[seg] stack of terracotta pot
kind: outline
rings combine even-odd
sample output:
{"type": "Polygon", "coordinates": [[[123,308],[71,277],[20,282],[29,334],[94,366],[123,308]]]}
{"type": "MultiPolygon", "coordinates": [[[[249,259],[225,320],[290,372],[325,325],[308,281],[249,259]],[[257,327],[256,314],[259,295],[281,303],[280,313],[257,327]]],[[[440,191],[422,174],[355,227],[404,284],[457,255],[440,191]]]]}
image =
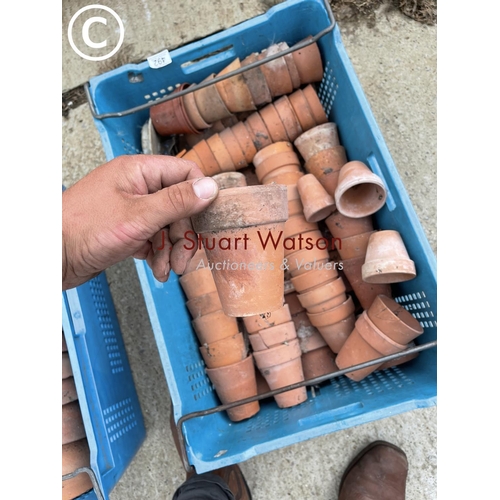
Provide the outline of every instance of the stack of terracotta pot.
{"type": "MultiPolygon", "coordinates": [[[[90,467],[90,453],[74,380],[70,361],[63,332],[62,337],[62,475],[69,474],[82,467],[90,467]]],[[[93,487],[89,476],[85,473],[81,473],[72,478],[62,482],[62,496],[63,500],[68,500],[73,499],[88,491],[93,487]]]]}
{"type": "MultiPolygon", "coordinates": [[[[232,117],[236,113],[251,111],[271,102],[277,97],[289,94],[303,85],[314,82],[319,82],[323,76],[323,68],[321,56],[316,42],[304,48],[268,62],[247,71],[171,100],[156,105],[150,108],[150,115],[154,128],[160,135],[185,134],[197,134],[210,127],[212,123],[232,117]]],[[[251,54],[242,61],[238,58],[234,60],[219,73],[209,75],[204,82],[229,73],[266,57],[286,50],[289,46],[283,42],[271,46],[260,53],[251,54]]],[[[180,84],[174,92],[182,91],[189,87],[188,83],[180,84]]]]}
{"type": "MultiPolygon", "coordinates": [[[[281,308],[269,313],[242,318],[244,323],[252,346],[255,363],[268,384],[271,390],[278,389],[305,380],[301,360],[301,351],[294,323],[291,317],[289,308],[286,304],[281,308]]],[[[280,408],[287,408],[304,402],[307,398],[307,392],[304,386],[275,396],[275,400],[280,408]]]]}
{"type": "MultiPolygon", "coordinates": [[[[223,405],[257,395],[257,390],[253,357],[249,352],[244,336],[241,332],[236,318],[227,316],[222,309],[222,306],[204,249],[199,249],[179,280],[188,300],[186,304],[192,317],[192,324],[200,345],[199,349],[207,367],[206,371],[223,405]]],[[[259,411],[260,407],[258,401],[238,406],[227,411],[229,418],[233,421],[238,421],[251,417],[259,411]]]]}

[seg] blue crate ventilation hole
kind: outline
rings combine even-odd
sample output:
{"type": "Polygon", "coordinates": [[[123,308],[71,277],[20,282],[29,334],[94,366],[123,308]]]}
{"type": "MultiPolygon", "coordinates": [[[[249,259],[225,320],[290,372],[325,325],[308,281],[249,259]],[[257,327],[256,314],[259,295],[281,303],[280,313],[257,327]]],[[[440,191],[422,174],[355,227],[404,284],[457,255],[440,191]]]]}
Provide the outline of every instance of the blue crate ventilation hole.
{"type": "MultiPolygon", "coordinates": [[[[358,384],[343,376],[308,389],[308,401],[290,409],[279,409],[273,399],[262,401],[260,413],[246,421],[233,424],[223,412],[187,420],[183,425],[188,460],[200,473],[243,461],[257,455],[329,433],[414,409],[436,404],[437,357],[435,348],[421,352],[417,358],[403,365],[374,373],[358,384]]],[[[387,205],[374,216],[375,227],[398,230],[417,268],[417,278],[393,287],[394,296],[423,324],[424,334],[416,340],[422,344],[436,340],[437,332],[436,261],[343,45],[339,29],[336,25],[333,30],[318,40],[325,71],[318,93],[329,119],[337,124],[340,139],[349,159],[364,161],[383,178],[389,193],[387,205]]],[[[265,14],[171,52],[172,64],[154,71],[145,63],[127,65],[90,80],[89,91],[97,114],[116,112],[157,100],[183,82],[199,83],[212,73],[218,73],[236,57],[243,59],[252,52],[261,51],[277,41],[285,41],[290,46],[328,27],[330,22],[324,0],[288,0],[273,7],[265,14]],[[128,74],[140,75],[132,84],[128,74]]],[[[175,420],[190,413],[216,407],[220,403],[207,376],[183,293],[175,273],[165,285],[157,282],[144,261],[135,261],[140,282],[172,401],[175,420]]],[[[135,154],[141,150],[140,130],[150,115],[148,109],[116,119],[95,120],[108,160],[123,154],[135,154]]]]}

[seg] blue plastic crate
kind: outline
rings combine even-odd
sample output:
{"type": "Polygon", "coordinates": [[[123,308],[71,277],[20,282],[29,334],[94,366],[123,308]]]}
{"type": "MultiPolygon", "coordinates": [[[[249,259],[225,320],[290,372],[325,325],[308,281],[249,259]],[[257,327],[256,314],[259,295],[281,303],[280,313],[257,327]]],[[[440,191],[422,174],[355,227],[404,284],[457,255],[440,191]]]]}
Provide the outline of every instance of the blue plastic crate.
{"type": "MultiPolygon", "coordinates": [[[[223,412],[189,420],[183,425],[189,462],[200,472],[244,461],[254,456],[308,439],[410,410],[436,404],[437,356],[434,347],[420,353],[418,358],[402,366],[374,373],[358,384],[342,376],[325,384],[303,404],[289,409],[279,409],[273,400],[261,401],[261,410],[254,418],[233,424],[223,412]]],[[[395,297],[420,320],[425,332],[417,341],[421,344],[437,339],[437,300],[436,261],[341,41],[340,30],[336,27],[318,41],[325,68],[325,74],[319,89],[319,95],[330,120],[337,123],[341,142],[346,149],[348,159],[365,161],[384,180],[388,189],[387,204],[373,217],[379,228],[398,230],[402,235],[411,257],[416,263],[418,278],[393,286],[395,297]]],[[[185,82],[198,83],[211,73],[220,71],[236,57],[243,58],[252,52],[261,50],[278,41],[285,41],[291,46],[310,35],[314,35],[329,25],[328,13],[322,0],[289,0],[270,9],[266,14],[171,52],[173,63],[161,69],[151,70],[146,62],[135,65],[127,65],[90,80],[89,92],[98,114],[114,112],[137,106],[168,93],[178,84],[185,82]]],[[[189,413],[214,407],[220,403],[206,374],[178,278],[172,274],[167,284],[159,284],[144,261],[135,261],[173,404],[175,420],[189,413]]],[[[141,153],[141,128],[150,114],[146,110],[123,117],[95,120],[108,160],[120,155],[141,153]]]]}
{"type": "MultiPolygon", "coordinates": [[[[90,452],[90,464],[105,500],[122,475],[143,442],[146,434],[143,418],[109,287],[104,272],[87,283],[63,293],[63,308],[62,325],[67,345],[90,452]]],[[[79,499],[93,500],[98,498],[95,491],[80,495],[79,499]]]]}

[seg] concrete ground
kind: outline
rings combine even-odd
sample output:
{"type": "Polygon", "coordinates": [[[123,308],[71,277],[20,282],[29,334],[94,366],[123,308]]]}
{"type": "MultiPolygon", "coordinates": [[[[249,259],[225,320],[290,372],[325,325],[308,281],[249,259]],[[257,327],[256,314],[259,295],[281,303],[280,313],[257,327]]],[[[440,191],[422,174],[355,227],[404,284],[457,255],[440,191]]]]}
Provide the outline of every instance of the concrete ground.
{"type": "MultiPolygon", "coordinates": [[[[436,232],[436,28],[420,24],[395,11],[384,8],[377,13],[375,26],[370,27],[362,21],[339,23],[345,46],[433,250],[437,251],[436,232]]],[[[431,500],[436,498],[436,407],[409,412],[341,431],[259,456],[240,464],[256,500],[273,499],[336,499],[340,479],[345,468],[357,451],[373,440],[384,439],[402,447],[407,454],[410,466],[406,499],[411,500],[431,500]]],[[[185,474],[173,444],[168,425],[169,413],[169,393],[133,262],[128,260],[111,268],[107,272],[145,420],[147,431],[146,441],[110,496],[112,500],[153,499],[169,499],[183,481],[185,474]]],[[[240,22],[266,11],[272,2],[249,0],[245,2],[186,0],[179,4],[148,0],[131,3],[109,0],[105,4],[120,13],[127,30],[123,50],[106,62],[84,61],[73,52],[66,39],[66,31],[71,15],[89,3],[82,0],[63,0],[63,91],[76,87],[95,75],[124,63],[140,60],[165,48],[173,48],[240,22]]],[[[86,103],[74,109],[62,120],[63,148],[62,181],[68,187],[105,160],[101,142],[86,103]]]]}

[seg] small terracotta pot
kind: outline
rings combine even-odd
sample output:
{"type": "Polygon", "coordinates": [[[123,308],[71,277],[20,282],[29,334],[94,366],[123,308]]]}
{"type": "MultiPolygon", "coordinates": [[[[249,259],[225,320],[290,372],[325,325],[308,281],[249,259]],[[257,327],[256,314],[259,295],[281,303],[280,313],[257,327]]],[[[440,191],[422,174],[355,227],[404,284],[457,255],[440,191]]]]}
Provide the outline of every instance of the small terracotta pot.
{"type": "Polygon", "coordinates": [[[214,242],[210,250],[205,246],[208,260],[213,266],[213,275],[224,311],[230,316],[242,317],[265,313],[281,308],[283,303],[284,285],[282,264],[284,256],[283,245],[275,244],[282,233],[288,216],[287,207],[287,194],[285,186],[271,185],[265,186],[252,186],[233,188],[222,190],[214,202],[204,211],[192,217],[194,230],[203,237],[206,243],[208,238],[214,242]],[[232,244],[230,256],[233,264],[226,266],[221,265],[228,259],[227,243],[232,244]]]}
{"type": "Polygon", "coordinates": [[[309,248],[313,245],[317,245],[319,242],[324,240],[323,234],[318,230],[311,230],[313,231],[303,232],[298,236],[289,238],[285,237],[283,240],[284,254],[287,259],[292,254],[299,250],[309,248]]]}
{"type": "Polygon", "coordinates": [[[329,194],[334,197],[335,191],[337,187],[341,167],[347,163],[347,159],[345,154],[345,150],[341,145],[334,148],[321,151],[308,160],[305,165],[305,170],[314,175],[329,194]]]}
{"type": "Polygon", "coordinates": [[[196,163],[201,162],[199,165],[203,172],[208,176],[212,176],[217,174],[222,171],[220,166],[217,160],[208,144],[207,140],[203,140],[194,145],[192,150],[187,152],[184,158],[190,156],[193,152],[197,154],[198,158],[198,161],[195,160],[196,163]]]}
{"type": "Polygon", "coordinates": [[[261,330],[259,332],[249,335],[249,340],[252,346],[254,352],[272,348],[278,345],[295,339],[297,336],[294,323],[291,321],[261,330]]]}
{"type": "Polygon", "coordinates": [[[330,149],[341,145],[340,144],[338,136],[337,125],[331,121],[314,127],[300,135],[294,142],[294,144],[306,162],[312,157],[321,151],[330,149]]]}
{"type": "Polygon", "coordinates": [[[354,303],[349,295],[348,297],[343,303],[336,307],[326,311],[318,313],[307,313],[307,315],[312,324],[318,328],[334,324],[347,318],[350,314],[354,314],[354,303]]]}
{"type": "Polygon", "coordinates": [[[77,441],[85,437],[86,435],[83,419],[78,401],[74,401],[62,406],[62,445],[77,441]]]}
{"type": "Polygon", "coordinates": [[[342,304],[347,299],[345,295],[346,288],[342,278],[339,276],[332,280],[314,287],[305,293],[299,293],[298,298],[304,308],[310,313],[322,312],[322,311],[330,309],[342,304]],[[319,310],[314,310],[316,306],[327,302],[331,302],[332,299],[337,299],[332,303],[330,308],[319,308],[319,310]]]}
{"type": "MultiPolygon", "coordinates": [[[[406,348],[406,346],[395,342],[385,335],[373,324],[364,311],[358,318],[355,324],[355,328],[340,350],[336,359],[337,366],[341,369],[343,369],[381,357],[400,352],[406,348]]],[[[361,380],[380,367],[382,362],[369,367],[344,374],[349,378],[356,381],[361,380]]]]}
{"type": "MultiPolygon", "coordinates": [[[[255,110],[257,109],[252,97],[251,93],[242,74],[240,74],[216,83],[217,89],[227,108],[232,113],[255,110]]],[[[239,58],[238,58],[220,72],[217,76],[222,76],[238,69],[242,66],[239,58]]]]}
{"type": "Polygon", "coordinates": [[[306,99],[311,110],[317,126],[328,122],[328,118],[322,105],[318,95],[315,89],[312,85],[308,85],[302,90],[303,94],[306,99]]]}
{"type": "Polygon", "coordinates": [[[335,240],[335,245],[340,255],[341,259],[346,260],[353,258],[361,257],[365,257],[368,244],[370,237],[375,231],[371,231],[341,239],[340,238],[335,240]]]}
{"type": "MultiPolygon", "coordinates": [[[[204,120],[208,123],[212,123],[225,118],[232,116],[232,114],[225,104],[216,85],[210,85],[204,88],[194,91],[194,98],[199,111],[204,120]]],[[[203,82],[211,80],[215,77],[215,73],[207,77],[203,82]]]]}
{"type": "MultiPolygon", "coordinates": [[[[262,65],[261,67],[269,88],[273,97],[277,97],[291,93],[294,89],[293,83],[291,79],[285,59],[283,57],[279,57],[262,65]]],[[[279,53],[282,50],[278,44],[273,44],[259,55],[257,59],[261,60],[267,56],[279,53]]]]}
{"type": "MultiPolygon", "coordinates": [[[[254,103],[259,107],[265,104],[271,103],[273,99],[272,95],[263,72],[262,71],[262,66],[258,66],[254,68],[246,71],[242,74],[252,96],[254,103]]],[[[254,53],[246,57],[240,65],[245,66],[253,62],[257,61],[258,53],[254,53]]]]}
{"type": "MultiPolygon", "coordinates": [[[[74,442],[66,444],[62,446],[62,475],[69,474],[83,467],[90,467],[90,452],[87,440],[85,438],[74,442]]],[[[93,488],[90,477],[87,473],[83,472],[68,480],[62,481],[62,500],[71,500],[76,498],[93,488]]]]}
{"type": "Polygon", "coordinates": [[[318,327],[318,330],[325,341],[329,346],[333,352],[338,353],[347,339],[354,329],[355,321],[355,316],[353,312],[344,319],[330,325],[318,327]]]}
{"type": "Polygon", "coordinates": [[[306,174],[297,181],[297,186],[304,209],[304,216],[308,222],[318,222],[329,216],[335,209],[335,202],[332,196],[331,197],[313,174],[306,174]]]}
{"type": "MultiPolygon", "coordinates": [[[[284,238],[292,238],[299,235],[312,231],[318,230],[318,224],[314,222],[308,222],[303,215],[296,215],[294,216],[290,216],[285,225],[284,234],[284,238]]],[[[289,185],[288,188],[293,187],[289,185]]]]}
{"type": "Polygon", "coordinates": [[[367,311],[367,315],[375,325],[386,335],[399,344],[407,344],[423,333],[423,328],[418,320],[412,316],[412,314],[394,300],[386,296],[378,295],[367,311]]]}
{"type": "Polygon", "coordinates": [[[222,307],[217,291],[215,291],[192,299],[187,301],[186,305],[193,319],[196,319],[211,313],[222,310],[222,307]]]}
{"type": "Polygon", "coordinates": [[[191,123],[196,130],[200,132],[211,127],[211,124],[207,123],[203,118],[201,114],[198,109],[194,95],[194,91],[184,95],[182,98],[185,110],[186,113],[191,123]]]}
{"type": "Polygon", "coordinates": [[[286,141],[280,141],[266,146],[256,153],[253,159],[253,163],[256,169],[256,174],[260,182],[275,170],[283,166],[294,165],[298,171],[300,168],[300,161],[293,149],[293,145],[286,141]]]}
{"type": "Polygon", "coordinates": [[[254,112],[244,122],[247,129],[257,150],[260,150],[269,145],[272,144],[271,136],[266,126],[259,113],[260,112],[254,112]]]}
{"type": "Polygon", "coordinates": [[[300,89],[290,94],[288,97],[294,111],[301,125],[301,128],[305,131],[309,130],[317,125],[311,109],[308,102],[303,93],[300,89]]]}
{"type": "Polygon", "coordinates": [[[64,405],[78,400],[78,397],[74,379],[73,377],[69,377],[62,380],[62,405],[64,405]]]}
{"type": "Polygon", "coordinates": [[[219,309],[194,318],[192,324],[200,344],[212,344],[226,338],[239,334],[238,324],[236,318],[227,316],[221,309],[219,309]]]}
{"type": "Polygon", "coordinates": [[[208,262],[204,248],[199,249],[199,247],[196,252],[187,265],[183,275],[208,267],[208,262]]]}
{"type": "Polygon", "coordinates": [[[369,240],[366,255],[365,262],[362,268],[362,277],[365,282],[378,284],[391,283],[397,283],[410,280],[416,277],[416,271],[414,262],[410,259],[406,248],[399,232],[392,230],[386,230],[373,233],[369,240]]]}
{"type": "MultiPolygon", "coordinates": [[[[296,65],[300,78],[302,84],[318,82],[323,78],[323,66],[320,52],[316,42],[315,42],[301,49],[291,52],[296,65]]],[[[307,37],[309,40],[311,37],[307,37]]]]}
{"type": "Polygon", "coordinates": [[[324,220],[332,235],[336,238],[342,239],[368,232],[372,232],[374,228],[373,225],[372,217],[368,216],[360,218],[355,218],[347,217],[337,211],[324,220]]]}
{"type": "MultiPolygon", "coordinates": [[[[288,179],[288,173],[299,179],[305,174],[301,170],[299,165],[295,164],[289,164],[291,165],[280,166],[276,168],[271,172],[267,175],[262,178],[261,183],[264,184],[268,184],[274,182],[283,183],[281,182],[277,182],[281,179],[288,179]]],[[[292,184],[284,184],[288,186],[292,184]]]]}
{"type": "Polygon", "coordinates": [[[284,126],[288,136],[288,140],[292,142],[300,135],[304,132],[301,126],[297,116],[287,96],[283,96],[276,100],[273,104],[284,126]]]}
{"type": "MultiPolygon", "coordinates": [[[[228,366],[212,369],[207,368],[206,372],[211,381],[222,404],[226,404],[231,403],[257,395],[257,387],[253,357],[251,354],[241,361],[228,366]]],[[[251,417],[257,413],[260,409],[259,401],[255,401],[227,410],[227,414],[231,421],[240,421],[251,417]]]]}
{"type": "Polygon", "coordinates": [[[65,379],[72,376],[73,374],[71,365],[68,352],[63,352],[62,355],[62,379],[65,379]]]}
{"type": "Polygon", "coordinates": [[[226,147],[219,134],[215,134],[207,139],[207,143],[217,161],[221,172],[235,171],[235,165],[226,147]]]}
{"type": "MultiPolygon", "coordinates": [[[[292,84],[294,89],[298,89],[301,85],[300,75],[296,66],[292,53],[290,53],[284,56],[283,56],[285,60],[292,84]]],[[[289,48],[288,44],[286,42],[282,42],[278,44],[281,51],[283,51],[289,48]]]]}
{"type": "Polygon", "coordinates": [[[266,184],[277,183],[285,186],[292,185],[296,184],[300,178],[304,176],[304,172],[294,170],[290,171],[281,172],[275,171],[268,175],[263,179],[263,183],[266,184]]]}
{"type": "Polygon", "coordinates": [[[302,355],[302,363],[305,380],[309,380],[338,371],[338,368],[335,362],[335,355],[331,349],[326,344],[326,346],[308,352],[302,355]]]}
{"type": "Polygon", "coordinates": [[[347,298],[346,294],[347,293],[343,292],[336,296],[332,297],[328,299],[323,302],[313,305],[312,305],[307,308],[307,312],[312,314],[324,312],[332,309],[342,304],[347,298]]]}
{"type": "MultiPolygon", "coordinates": [[[[378,369],[379,370],[383,370],[397,366],[408,362],[416,358],[417,358],[420,353],[419,352],[415,352],[390,361],[388,361],[382,364],[378,369]]],[[[412,342],[406,346],[406,348],[410,348],[415,347],[415,344],[416,343],[412,342]]]]}
{"type": "MultiPolygon", "coordinates": [[[[296,292],[292,292],[285,295],[284,300],[285,298],[285,302],[288,306],[293,320],[295,316],[301,312],[304,312],[305,310],[298,300],[298,295],[296,292]]],[[[297,326],[296,324],[296,328],[297,330],[297,326]]]]}
{"type": "Polygon", "coordinates": [[[223,173],[214,175],[212,178],[216,181],[220,191],[221,190],[231,188],[247,186],[246,177],[242,173],[238,172],[225,172],[223,173]]]}
{"type": "Polygon", "coordinates": [[[282,141],[288,141],[288,136],[285,128],[273,104],[271,103],[260,110],[259,113],[266,126],[271,136],[273,143],[276,143],[282,141]]]}
{"type": "Polygon", "coordinates": [[[252,163],[254,157],[257,152],[257,149],[254,144],[251,135],[243,122],[241,122],[231,127],[231,129],[244,154],[245,159],[248,164],[252,163]]]}
{"type": "Polygon", "coordinates": [[[321,249],[315,246],[311,249],[306,248],[293,253],[288,256],[288,262],[289,268],[293,276],[294,271],[301,269],[304,265],[306,263],[328,259],[328,250],[324,249],[321,249]]]}
{"type": "Polygon", "coordinates": [[[179,282],[188,300],[213,292],[217,290],[211,270],[207,267],[179,276],[179,282]]]}
{"type": "Polygon", "coordinates": [[[238,333],[236,334],[219,340],[214,342],[202,344],[199,348],[206,365],[209,368],[218,368],[236,363],[243,360],[247,357],[248,351],[242,333],[238,333]]]}
{"type": "Polygon", "coordinates": [[[338,211],[347,216],[355,218],[364,217],[373,214],[383,207],[385,203],[387,195],[383,180],[375,174],[363,163],[359,161],[352,161],[345,164],[340,171],[338,183],[335,193],[335,200],[338,211]]]}
{"type": "Polygon", "coordinates": [[[319,270],[318,269],[312,270],[301,275],[290,278],[295,289],[298,293],[303,294],[312,289],[335,279],[339,276],[338,271],[333,266],[332,268],[319,270]]]}
{"type": "Polygon", "coordinates": [[[248,166],[245,155],[238,141],[233,132],[232,128],[226,128],[219,134],[220,138],[224,144],[232,160],[235,169],[239,170],[247,166],[248,166]]]}
{"type": "Polygon", "coordinates": [[[284,304],[280,309],[264,314],[245,317],[243,319],[246,329],[249,334],[252,334],[264,329],[269,328],[291,321],[291,313],[288,304],[284,304]]]}
{"type": "Polygon", "coordinates": [[[365,282],[362,277],[362,268],[365,258],[361,257],[342,261],[342,270],[346,278],[349,282],[355,295],[360,303],[362,308],[366,310],[371,306],[377,295],[384,295],[392,297],[392,292],[389,284],[373,284],[365,282]]]}

